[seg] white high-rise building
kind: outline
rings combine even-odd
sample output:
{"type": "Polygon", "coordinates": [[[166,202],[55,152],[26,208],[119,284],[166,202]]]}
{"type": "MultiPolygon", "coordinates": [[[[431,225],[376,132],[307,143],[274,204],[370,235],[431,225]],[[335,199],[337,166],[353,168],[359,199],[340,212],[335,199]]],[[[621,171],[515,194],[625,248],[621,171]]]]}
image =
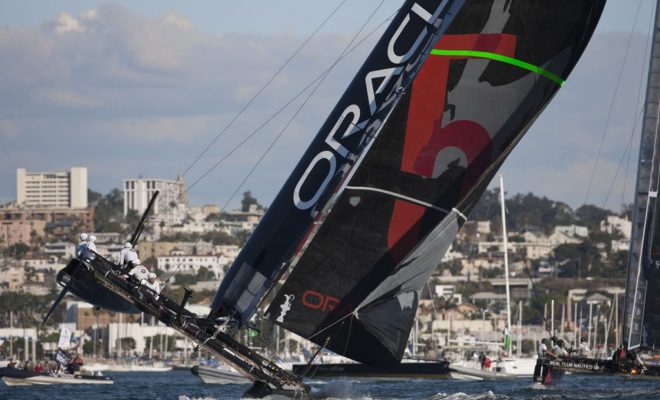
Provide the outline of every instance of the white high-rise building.
{"type": "Polygon", "coordinates": [[[129,210],[135,210],[138,214],[142,214],[146,209],[153,194],[156,190],[160,191],[159,196],[154,206],[154,214],[165,213],[171,212],[171,210],[177,208],[177,205],[186,203],[185,188],[183,177],[176,180],[154,179],[148,179],[140,178],[138,179],[127,179],[123,180],[124,194],[124,216],[126,216],[129,210]]]}
{"type": "Polygon", "coordinates": [[[17,191],[17,202],[18,206],[33,207],[62,208],[69,208],[76,209],[87,208],[88,204],[88,198],[87,167],[73,167],[67,172],[29,172],[22,168],[18,168],[16,173],[17,191]]]}

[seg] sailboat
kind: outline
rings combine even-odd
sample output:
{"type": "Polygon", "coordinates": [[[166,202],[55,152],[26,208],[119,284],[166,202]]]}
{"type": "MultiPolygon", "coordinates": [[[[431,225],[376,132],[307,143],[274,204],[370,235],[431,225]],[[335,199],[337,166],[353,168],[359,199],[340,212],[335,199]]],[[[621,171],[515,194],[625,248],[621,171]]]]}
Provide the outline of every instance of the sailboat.
{"type": "Polygon", "coordinates": [[[245,395],[259,398],[274,393],[302,397],[308,396],[309,388],[298,375],[291,374],[235,339],[235,332],[248,326],[259,309],[265,309],[264,318],[324,348],[364,364],[386,367],[396,365],[401,360],[412,326],[421,290],[484,190],[502,163],[570,74],[585,49],[603,9],[605,0],[510,1],[412,0],[404,2],[282,188],[221,283],[208,316],[196,315],[186,309],[189,291],[179,303],[162,295],[156,300],[140,286],[114,276],[114,265],[98,257],[92,261],[74,260],[60,274],[59,282],[68,290],[94,304],[118,308],[106,295],[114,293],[124,309],[136,308],[159,319],[224,360],[255,383],[245,395]]]}
{"type": "Polygon", "coordinates": [[[536,365],[536,360],[531,360],[512,356],[511,335],[512,330],[511,319],[511,304],[509,278],[508,247],[508,241],[506,223],[506,213],[504,191],[504,182],[503,177],[500,173],[500,195],[502,230],[502,237],[506,298],[506,309],[507,317],[505,331],[503,337],[503,350],[506,355],[503,357],[498,356],[496,361],[490,370],[481,367],[480,363],[472,362],[460,362],[454,363],[449,367],[452,371],[451,376],[456,379],[467,380],[493,380],[508,379],[526,377],[532,377],[534,369],[536,365]]]}
{"type": "Polygon", "coordinates": [[[45,371],[36,371],[7,366],[0,369],[0,378],[8,386],[50,385],[92,384],[114,384],[113,379],[97,371],[81,370],[75,371],[66,369],[66,363],[71,361],[71,356],[65,351],[70,349],[72,333],[70,329],[63,327],[60,332],[60,336],[58,342],[58,348],[62,352],[58,356],[57,360],[61,365],[58,369],[45,371]]]}
{"type": "Polygon", "coordinates": [[[660,294],[658,285],[660,261],[660,223],[658,216],[660,205],[657,200],[660,183],[660,144],[658,127],[660,112],[660,93],[656,90],[659,78],[660,56],[657,51],[660,40],[660,0],[656,4],[651,55],[644,107],[644,120],[642,128],[634,202],[623,324],[623,346],[628,360],[618,361],[613,359],[539,360],[539,364],[546,368],[549,373],[568,371],[586,373],[601,373],[637,377],[660,379],[660,365],[655,361],[642,361],[641,355],[646,352],[656,352],[660,345],[660,294]]]}

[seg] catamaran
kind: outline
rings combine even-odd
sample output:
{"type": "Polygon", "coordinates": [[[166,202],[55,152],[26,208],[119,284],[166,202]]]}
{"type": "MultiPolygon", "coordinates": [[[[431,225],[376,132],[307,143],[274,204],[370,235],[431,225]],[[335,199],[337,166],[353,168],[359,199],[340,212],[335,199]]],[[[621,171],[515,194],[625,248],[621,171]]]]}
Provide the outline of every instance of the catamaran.
{"type": "MultiPolygon", "coordinates": [[[[67,290],[97,306],[121,312],[147,312],[221,358],[254,383],[245,396],[261,397],[274,393],[297,397],[309,397],[309,388],[300,376],[290,373],[236,340],[235,332],[246,327],[261,308],[266,310],[262,317],[324,348],[359,362],[384,368],[400,363],[411,330],[421,290],[499,167],[567,78],[584,51],[604,7],[605,0],[566,0],[513,2],[509,0],[409,0],[404,2],[299,162],[222,281],[213,301],[210,315],[200,316],[186,309],[190,291],[179,302],[162,295],[156,298],[148,289],[116,274],[117,266],[99,256],[92,260],[75,259],[57,276],[65,294],[67,290]]],[[[149,208],[130,242],[136,245],[149,208]]]]}
{"type": "Polygon", "coordinates": [[[584,373],[601,373],[660,380],[660,363],[655,359],[643,359],[643,354],[656,352],[660,346],[660,295],[658,289],[660,258],[660,221],[657,217],[660,211],[660,204],[657,200],[660,181],[660,143],[658,131],[660,111],[660,93],[657,89],[660,78],[660,54],[658,53],[660,41],[660,1],[657,0],[655,14],[651,53],[644,108],[644,120],[642,128],[634,202],[625,302],[623,330],[623,356],[619,361],[613,358],[601,359],[594,358],[546,359],[539,359],[536,379],[545,383],[552,382],[565,371],[584,373]]]}

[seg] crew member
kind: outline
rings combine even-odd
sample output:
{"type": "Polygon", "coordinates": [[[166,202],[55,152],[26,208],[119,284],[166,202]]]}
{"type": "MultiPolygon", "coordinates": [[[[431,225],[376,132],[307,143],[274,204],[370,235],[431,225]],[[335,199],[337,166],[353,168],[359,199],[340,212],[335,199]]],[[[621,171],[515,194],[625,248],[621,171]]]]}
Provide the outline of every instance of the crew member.
{"type": "Polygon", "coordinates": [[[540,344],[539,346],[538,355],[541,358],[549,358],[553,359],[557,358],[557,354],[550,349],[551,344],[549,339],[543,339],[540,344]]]}
{"type": "Polygon", "coordinates": [[[135,261],[139,261],[137,252],[132,246],[131,242],[126,242],[123,248],[120,253],[120,263],[122,266],[122,271],[130,270],[136,266],[140,264],[135,261]]]}
{"type": "Polygon", "coordinates": [[[135,261],[132,261],[132,265],[135,265],[128,274],[129,277],[133,277],[136,281],[142,285],[146,284],[147,282],[149,272],[146,267],[141,264],[139,259],[135,259],[135,261]]]}
{"type": "Polygon", "coordinates": [[[37,362],[36,366],[34,368],[34,372],[44,372],[44,369],[41,363],[39,362],[37,362]]]}
{"type": "Polygon", "coordinates": [[[551,345],[552,351],[556,354],[557,351],[559,346],[558,345],[558,340],[556,336],[554,335],[553,335],[550,340],[551,340],[551,345]]]}
{"type": "Polygon", "coordinates": [[[81,233],[79,236],[79,242],[76,247],[76,258],[81,258],[88,245],[87,241],[88,237],[87,233],[81,233]]]}
{"type": "Polygon", "coordinates": [[[618,370],[624,372],[628,371],[629,363],[627,357],[628,356],[627,351],[627,343],[624,343],[615,350],[612,356],[613,363],[614,363],[618,370]]]}
{"type": "Polygon", "coordinates": [[[156,278],[158,278],[156,274],[152,272],[151,271],[148,275],[147,282],[145,286],[154,292],[154,295],[155,299],[158,299],[160,291],[160,285],[156,278]]]}
{"type": "Polygon", "coordinates": [[[87,259],[88,260],[92,260],[97,257],[96,256],[94,252],[96,252],[96,238],[94,235],[90,235],[87,239],[87,244],[85,248],[83,249],[82,254],[83,258],[87,259]]]}
{"type": "Polygon", "coordinates": [[[562,338],[557,341],[558,348],[557,346],[556,355],[559,357],[567,357],[570,355],[569,354],[565,347],[565,344],[562,338]]]}
{"type": "Polygon", "coordinates": [[[591,351],[587,342],[587,340],[585,337],[581,337],[580,342],[578,349],[578,355],[581,357],[591,358],[591,351]]]}
{"type": "Polygon", "coordinates": [[[11,358],[7,366],[9,368],[16,368],[17,363],[16,362],[13,358],[11,358]]]}

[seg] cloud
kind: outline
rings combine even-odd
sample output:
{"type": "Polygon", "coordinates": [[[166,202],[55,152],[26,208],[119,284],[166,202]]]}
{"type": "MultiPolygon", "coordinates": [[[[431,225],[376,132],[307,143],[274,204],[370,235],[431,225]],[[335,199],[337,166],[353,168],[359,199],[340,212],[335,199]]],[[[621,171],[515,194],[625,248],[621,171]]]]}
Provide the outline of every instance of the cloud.
{"type": "MultiPolygon", "coordinates": [[[[118,5],[109,5],[74,16],[64,12],[37,28],[0,28],[0,144],[9,154],[0,161],[0,199],[14,198],[15,167],[37,170],[65,170],[75,163],[90,167],[90,187],[103,192],[120,185],[122,179],[139,175],[172,178],[185,169],[274,74],[305,38],[288,33],[267,35],[226,33],[217,37],[203,33],[186,17],[171,11],[158,18],[147,18],[118,5]]],[[[628,37],[617,33],[596,34],[578,67],[503,166],[508,193],[533,192],[578,206],[584,199],[595,159],[628,37]]],[[[304,49],[237,122],[213,145],[186,178],[189,183],[205,172],[335,61],[350,38],[341,34],[320,34],[304,49]]],[[[371,39],[338,65],[308,103],[245,186],[265,203],[270,202],[353,76],[373,43],[371,39]]],[[[589,201],[599,205],[605,198],[633,125],[640,75],[646,38],[636,35],[609,126],[589,201]]],[[[305,97],[304,93],[195,188],[190,197],[197,203],[224,201],[279,132],[305,97]]],[[[625,177],[628,191],[632,194],[638,137],[634,139],[632,166],[625,177]]],[[[609,197],[607,206],[617,209],[621,193],[609,197]]],[[[623,189],[625,167],[614,186],[618,192],[623,189]]]]}
{"type": "MultiPolygon", "coordinates": [[[[88,11],[77,17],[63,13],[36,29],[0,29],[0,125],[0,148],[10,149],[11,155],[3,160],[0,172],[0,199],[14,198],[14,168],[21,167],[36,170],[67,170],[72,159],[90,168],[90,187],[103,191],[120,185],[121,179],[139,175],[172,178],[189,164],[268,80],[304,38],[283,34],[276,35],[236,34],[213,36],[201,33],[190,20],[171,11],[160,18],[146,18],[122,7],[111,5],[88,11]]],[[[266,116],[270,116],[331,64],[347,41],[342,35],[319,36],[258,99],[248,111],[208,152],[190,174],[190,182],[199,176],[262,124],[266,116]]],[[[249,183],[263,199],[272,198],[324,118],[352,75],[355,65],[341,62],[336,73],[330,76],[264,162],[266,182],[258,173],[249,183]]],[[[304,96],[278,116],[191,193],[194,202],[219,201],[230,193],[245,173],[287,122],[304,96]],[[218,179],[229,184],[216,185],[218,179]]],[[[368,43],[356,53],[364,53],[368,43]]]]}

